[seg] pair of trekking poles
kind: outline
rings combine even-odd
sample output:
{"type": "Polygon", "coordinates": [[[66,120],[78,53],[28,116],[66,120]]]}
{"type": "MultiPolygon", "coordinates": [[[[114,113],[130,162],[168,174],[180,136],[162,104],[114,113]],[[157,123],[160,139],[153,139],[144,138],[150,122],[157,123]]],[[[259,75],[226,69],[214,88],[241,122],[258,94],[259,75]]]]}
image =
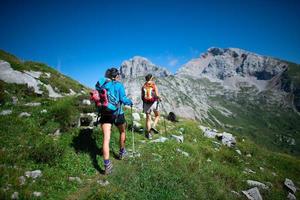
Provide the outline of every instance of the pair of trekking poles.
{"type": "MultiPolygon", "coordinates": [[[[137,154],[138,156],[138,152],[135,152],[135,137],[134,133],[133,118],[133,108],[131,105],[131,120],[132,124],[131,128],[132,140],[132,153],[133,159],[137,154]]],[[[167,133],[166,126],[166,121],[164,116],[164,122],[165,134],[167,133]]],[[[163,104],[160,102],[158,102],[157,108],[160,103],[162,108],[162,109],[166,111],[164,108],[163,104]]]]}

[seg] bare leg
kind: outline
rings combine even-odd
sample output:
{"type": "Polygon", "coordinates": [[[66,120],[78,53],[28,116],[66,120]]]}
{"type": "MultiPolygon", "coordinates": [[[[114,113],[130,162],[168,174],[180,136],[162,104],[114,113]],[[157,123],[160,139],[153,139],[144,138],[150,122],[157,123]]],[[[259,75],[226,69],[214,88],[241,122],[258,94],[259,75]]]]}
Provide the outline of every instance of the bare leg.
{"type": "Polygon", "coordinates": [[[109,158],[109,145],[111,133],[111,127],[112,125],[108,123],[105,123],[100,126],[102,126],[103,134],[103,156],[104,160],[108,160],[109,158]]]}
{"type": "Polygon", "coordinates": [[[151,128],[151,114],[150,113],[148,114],[147,112],[146,117],[146,123],[147,133],[149,133],[151,128]]]}
{"type": "Polygon", "coordinates": [[[154,111],[155,117],[153,125],[153,128],[155,128],[159,120],[160,116],[160,115],[159,111],[154,111]]]}
{"type": "Polygon", "coordinates": [[[125,126],[126,128],[125,124],[125,123],[118,126],[118,127],[120,135],[119,143],[120,147],[120,149],[124,149],[125,147],[126,137],[125,126]]]}

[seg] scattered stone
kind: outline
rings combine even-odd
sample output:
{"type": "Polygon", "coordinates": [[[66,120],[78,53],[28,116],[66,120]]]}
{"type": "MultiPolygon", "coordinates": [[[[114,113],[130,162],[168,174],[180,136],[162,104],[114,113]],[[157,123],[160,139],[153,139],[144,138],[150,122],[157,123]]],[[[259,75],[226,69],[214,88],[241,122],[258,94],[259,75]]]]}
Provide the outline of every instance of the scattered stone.
{"type": "Polygon", "coordinates": [[[197,126],[202,130],[203,133],[208,130],[210,129],[201,125],[197,126]]]}
{"type": "Polygon", "coordinates": [[[12,100],[13,105],[16,105],[18,101],[18,98],[14,96],[13,95],[12,100]]]}
{"type": "Polygon", "coordinates": [[[26,182],[26,178],[24,176],[20,176],[19,179],[19,181],[20,185],[24,185],[26,182]]]}
{"type": "Polygon", "coordinates": [[[145,113],[141,113],[142,116],[145,120],[146,118],[146,114],[145,113]]]}
{"type": "Polygon", "coordinates": [[[39,102],[33,102],[24,104],[25,106],[29,106],[34,107],[39,106],[42,104],[39,102]]]}
{"type": "Polygon", "coordinates": [[[31,114],[27,112],[23,112],[19,114],[19,117],[30,117],[31,115],[31,114]]]}
{"type": "Polygon", "coordinates": [[[91,101],[87,99],[84,99],[82,102],[83,105],[91,105],[91,101]]]}
{"type": "Polygon", "coordinates": [[[253,156],[251,154],[247,154],[246,157],[250,157],[249,158],[253,156]]]}
{"type": "Polygon", "coordinates": [[[229,147],[231,147],[235,146],[236,142],[236,141],[235,137],[231,134],[229,133],[223,132],[222,137],[222,143],[225,145],[229,147]]]}
{"type": "Polygon", "coordinates": [[[12,114],[12,110],[4,110],[0,112],[0,115],[8,115],[12,114]]]}
{"type": "Polygon", "coordinates": [[[256,181],[251,180],[247,180],[247,183],[249,186],[261,188],[267,190],[269,189],[269,187],[263,183],[256,181]]]}
{"type": "Polygon", "coordinates": [[[244,173],[256,173],[256,172],[248,168],[245,168],[244,171],[244,173]]]}
{"type": "Polygon", "coordinates": [[[139,122],[135,121],[133,121],[134,130],[135,129],[140,129],[142,126],[139,122]]]}
{"type": "Polygon", "coordinates": [[[204,136],[208,138],[215,138],[217,134],[218,133],[212,130],[207,130],[204,132],[204,136]]]}
{"type": "Polygon", "coordinates": [[[241,151],[238,149],[234,150],[240,155],[242,155],[241,151]]]}
{"type": "Polygon", "coordinates": [[[38,178],[38,177],[42,176],[42,174],[41,170],[36,170],[32,171],[29,171],[25,172],[25,176],[29,178],[30,177],[34,179],[38,178]]]}
{"type": "Polygon", "coordinates": [[[276,176],[278,175],[274,172],[272,172],[273,177],[274,176],[276,176]]]}
{"type": "Polygon", "coordinates": [[[152,140],[149,142],[154,143],[163,143],[167,141],[169,139],[164,137],[159,137],[159,138],[155,140],[152,140]]]}
{"type": "Polygon", "coordinates": [[[244,193],[246,197],[251,200],[262,200],[262,198],[259,191],[257,187],[253,187],[255,188],[252,188],[246,191],[242,191],[243,195],[244,193]]]}
{"type": "Polygon", "coordinates": [[[18,192],[14,192],[11,196],[11,199],[15,200],[19,199],[19,193],[18,192]]]}
{"type": "Polygon", "coordinates": [[[44,73],[47,78],[51,78],[51,74],[46,72],[44,72],[44,73]]]}
{"type": "Polygon", "coordinates": [[[296,200],[296,196],[293,194],[289,192],[289,193],[287,197],[288,200],[296,200]]]}
{"type": "Polygon", "coordinates": [[[171,138],[175,139],[177,142],[182,143],[183,143],[184,139],[185,138],[181,135],[182,136],[172,135],[171,134],[171,138]]]}
{"type": "Polygon", "coordinates": [[[110,184],[109,183],[107,180],[106,180],[98,180],[97,183],[104,187],[110,184]]]}
{"type": "Polygon", "coordinates": [[[133,113],[132,114],[133,120],[139,122],[141,119],[139,113],[135,113],[137,112],[133,113]]]}
{"type": "Polygon", "coordinates": [[[189,157],[189,153],[186,152],[178,148],[177,147],[176,151],[182,153],[184,156],[189,157]]]}
{"type": "Polygon", "coordinates": [[[42,195],[42,193],[40,192],[34,191],[33,194],[34,197],[41,197],[42,195]]]}
{"type": "Polygon", "coordinates": [[[212,162],[211,159],[210,160],[208,157],[207,162],[212,162]]]}
{"type": "Polygon", "coordinates": [[[239,196],[241,195],[237,192],[233,190],[231,190],[232,193],[238,196],[239,196]]]}
{"type": "Polygon", "coordinates": [[[263,167],[259,167],[260,170],[263,171],[264,171],[264,168],[263,167]]]}
{"type": "Polygon", "coordinates": [[[57,136],[57,137],[61,136],[61,134],[60,129],[57,129],[53,134],[53,136],[57,136]]]}
{"type": "Polygon", "coordinates": [[[78,177],[69,177],[68,180],[71,181],[75,181],[80,184],[82,183],[82,180],[78,177]]]}
{"type": "Polygon", "coordinates": [[[295,194],[296,190],[297,190],[292,180],[291,180],[287,178],[286,177],[284,184],[285,186],[295,194]]]}
{"type": "Polygon", "coordinates": [[[47,113],[47,111],[48,110],[44,109],[39,113],[47,113]]]}

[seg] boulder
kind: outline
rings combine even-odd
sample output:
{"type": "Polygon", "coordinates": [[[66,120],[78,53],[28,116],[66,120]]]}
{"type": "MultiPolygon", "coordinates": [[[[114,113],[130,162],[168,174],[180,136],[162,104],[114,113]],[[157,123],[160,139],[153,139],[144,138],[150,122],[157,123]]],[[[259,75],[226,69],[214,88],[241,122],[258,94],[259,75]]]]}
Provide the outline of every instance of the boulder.
{"type": "Polygon", "coordinates": [[[34,191],[33,194],[34,197],[42,197],[42,193],[40,192],[34,191]]]}
{"type": "Polygon", "coordinates": [[[26,178],[24,176],[20,176],[19,179],[19,181],[20,185],[24,185],[26,182],[26,178]]]}
{"type": "Polygon", "coordinates": [[[293,194],[289,192],[289,193],[287,197],[288,200],[296,200],[296,196],[293,194]]]}
{"type": "Polygon", "coordinates": [[[110,184],[109,183],[107,180],[106,180],[98,180],[97,183],[104,187],[110,184]]]}
{"type": "Polygon", "coordinates": [[[182,154],[187,157],[189,157],[189,153],[186,152],[178,148],[177,147],[176,151],[181,153],[182,154]]]}
{"type": "Polygon", "coordinates": [[[12,114],[12,110],[4,110],[0,112],[0,115],[8,115],[12,114]]]}
{"type": "Polygon", "coordinates": [[[28,103],[24,104],[25,106],[36,107],[41,105],[41,103],[39,102],[30,102],[32,103],[28,103]]]}
{"type": "Polygon", "coordinates": [[[171,138],[175,139],[178,143],[183,143],[184,139],[185,138],[181,135],[182,136],[172,135],[171,134],[171,138]]]}
{"type": "Polygon", "coordinates": [[[269,187],[263,183],[256,181],[251,180],[247,180],[247,183],[249,186],[261,188],[266,190],[270,188],[269,187]]]}
{"type": "Polygon", "coordinates": [[[257,187],[253,187],[255,188],[252,188],[246,191],[242,191],[243,194],[250,200],[262,200],[262,198],[259,191],[257,187]]]}
{"type": "Polygon", "coordinates": [[[19,114],[19,117],[30,117],[31,115],[31,114],[27,112],[23,112],[19,114]]]}
{"type": "Polygon", "coordinates": [[[83,105],[91,105],[91,101],[87,99],[84,99],[82,102],[83,105]]]}
{"type": "Polygon", "coordinates": [[[230,147],[232,147],[236,145],[236,140],[235,138],[232,134],[224,132],[222,134],[222,143],[227,146],[230,147]]]}
{"type": "Polygon", "coordinates": [[[215,138],[217,134],[218,133],[212,130],[207,130],[205,131],[204,132],[204,136],[208,138],[215,138]]]}
{"type": "Polygon", "coordinates": [[[155,140],[152,140],[149,142],[154,143],[163,143],[167,141],[169,139],[164,137],[159,137],[159,138],[155,140]]]}
{"type": "Polygon", "coordinates": [[[82,183],[82,180],[78,177],[69,177],[68,180],[71,181],[75,181],[80,184],[82,183]]]}
{"type": "Polygon", "coordinates": [[[292,180],[291,180],[287,178],[286,177],[284,184],[287,188],[295,194],[296,190],[297,190],[292,180]]]}
{"type": "Polygon", "coordinates": [[[11,196],[11,199],[15,200],[19,199],[19,193],[18,192],[14,192],[11,196]]]}
{"type": "Polygon", "coordinates": [[[33,171],[27,171],[25,172],[25,176],[29,178],[30,177],[34,179],[35,179],[42,176],[42,174],[41,170],[35,170],[33,171]]]}
{"type": "Polygon", "coordinates": [[[141,119],[139,113],[135,113],[137,112],[133,113],[132,112],[132,116],[134,121],[138,121],[138,123],[141,119]]]}

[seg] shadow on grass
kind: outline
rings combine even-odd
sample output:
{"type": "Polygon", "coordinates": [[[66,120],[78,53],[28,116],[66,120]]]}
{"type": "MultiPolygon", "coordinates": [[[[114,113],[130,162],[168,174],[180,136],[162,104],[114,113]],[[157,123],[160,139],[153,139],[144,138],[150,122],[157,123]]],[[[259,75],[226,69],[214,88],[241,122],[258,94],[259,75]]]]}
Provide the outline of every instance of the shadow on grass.
{"type": "Polygon", "coordinates": [[[99,173],[103,174],[104,172],[100,167],[97,161],[97,155],[103,156],[102,155],[102,150],[97,147],[96,141],[93,137],[93,130],[91,129],[81,129],[79,134],[78,136],[73,138],[72,145],[76,152],[77,153],[81,152],[88,153],[92,161],[92,163],[94,167],[99,173]]]}

